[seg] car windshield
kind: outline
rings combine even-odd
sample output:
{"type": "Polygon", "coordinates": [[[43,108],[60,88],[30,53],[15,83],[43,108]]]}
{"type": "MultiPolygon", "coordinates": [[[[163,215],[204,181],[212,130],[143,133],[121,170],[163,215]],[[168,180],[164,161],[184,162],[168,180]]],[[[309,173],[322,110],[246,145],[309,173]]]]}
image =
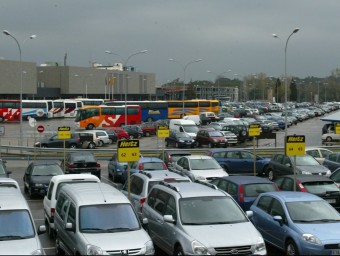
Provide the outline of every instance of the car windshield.
{"type": "Polygon", "coordinates": [[[297,222],[340,222],[340,215],[330,204],[323,200],[317,201],[309,201],[287,202],[286,204],[288,211],[292,221],[297,222]]]}
{"type": "Polygon", "coordinates": [[[197,133],[198,131],[198,127],[195,125],[184,125],[182,126],[184,131],[186,132],[193,133],[197,133]]]}
{"type": "Polygon", "coordinates": [[[186,133],[181,133],[183,132],[179,133],[176,134],[177,138],[192,138],[186,133]]]}
{"type": "Polygon", "coordinates": [[[244,185],[244,196],[247,197],[256,197],[261,193],[275,191],[277,191],[275,184],[264,183],[266,184],[250,184],[244,185]]]}
{"type": "Polygon", "coordinates": [[[34,237],[35,234],[31,218],[27,210],[0,210],[0,241],[22,239],[34,237]]]}
{"type": "Polygon", "coordinates": [[[59,175],[63,174],[63,172],[59,165],[39,165],[34,167],[32,171],[32,176],[50,176],[59,175]]]}
{"type": "Polygon", "coordinates": [[[248,221],[241,209],[237,205],[231,198],[225,196],[223,197],[203,197],[187,198],[183,198],[179,200],[179,205],[180,217],[183,225],[216,225],[233,223],[246,222],[248,221]]]}
{"type": "Polygon", "coordinates": [[[215,169],[221,169],[220,165],[213,159],[207,159],[204,158],[200,159],[192,159],[190,160],[191,170],[198,170],[215,169]]]}
{"type": "Polygon", "coordinates": [[[96,162],[96,161],[93,155],[74,155],[72,158],[72,162],[96,162]]]}
{"type": "Polygon", "coordinates": [[[214,137],[219,137],[224,136],[218,131],[210,131],[212,132],[208,132],[209,136],[214,137]]]}
{"type": "Polygon", "coordinates": [[[333,181],[317,181],[313,182],[307,182],[302,184],[309,193],[318,194],[327,194],[332,193],[340,194],[340,190],[333,181]]]}
{"type": "Polygon", "coordinates": [[[316,165],[320,165],[320,163],[314,158],[309,155],[306,155],[302,156],[296,156],[296,165],[299,166],[307,166],[316,165]]]}
{"type": "Polygon", "coordinates": [[[143,170],[147,171],[158,170],[164,170],[165,168],[162,162],[145,162],[147,163],[143,163],[143,170]]]}
{"type": "Polygon", "coordinates": [[[130,204],[106,204],[104,205],[89,205],[80,207],[79,215],[80,217],[80,231],[84,233],[105,233],[118,232],[138,230],[140,229],[140,225],[135,214],[135,213],[130,204]]]}

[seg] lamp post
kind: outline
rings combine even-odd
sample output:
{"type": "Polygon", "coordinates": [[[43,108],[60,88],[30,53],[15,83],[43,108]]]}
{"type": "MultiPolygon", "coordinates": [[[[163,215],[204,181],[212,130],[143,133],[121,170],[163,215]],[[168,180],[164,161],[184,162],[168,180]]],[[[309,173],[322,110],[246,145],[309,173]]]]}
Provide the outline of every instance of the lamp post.
{"type": "MultiPolygon", "coordinates": [[[[20,74],[20,116],[19,114],[20,122],[20,146],[22,146],[23,140],[23,130],[22,113],[22,109],[23,91],[23,81],[22,62],[22,52],[21,47],[17,39],[7,30],[3,30],[3,33],[8,36],[9,36],[14,39],[17,45],[19,50],[20,74]]],[[[22,46],[28,39],[32,39],[36,38],[36,35],[32,35],[30,36],[24,40],[23,39],[22,46]]]]}
{"type": "Polygon", "coordinates": [[[228,71],[223,72],[219,74],[216,73],[212,71],[208,70],[207,69],[207,73],[210,73],[216,75],[217,85],[217,99],[218,101],[220,97],[219,82],[220,78],[222,75],[232,71],[230,68],[228,71]]]}
{"type": "MultiPolygon", "coordinates": [[[[285,127],[284,132],[285,130],[285,135],[284,139],[286,142],[287,134],[287,104],[288,86],[287,69],[287,50],[288,42],[292,35],[296,33],[300,30],[299,28],[295,28],[291,34],[288,37],[285,43],[284,54],[285,75],[285,100],[284,104],[285,114],[285,127]]],[[[278,38],[283,42],[281,38],[275,34],[273,34],[274,39],[275,38],[278,38]]]]}
{"type": "MultiPolygon", "coordinates": [[[[182,99],[183,103],[182,110],[183,114],[181,115],[183,116],[185,115],[185,111],[184,110],[185,106],[184,102],[185,98],[185,82],[186,70],[188,66],[194,63],[202,61],[202,59],[196,59],[198,60],[194,60],[187,63],[183,68],[183,86],[182,99]]],[[[180,64],[180,62],[174,59],[170,58],[169,61],[175,62],[180,64]]]]}

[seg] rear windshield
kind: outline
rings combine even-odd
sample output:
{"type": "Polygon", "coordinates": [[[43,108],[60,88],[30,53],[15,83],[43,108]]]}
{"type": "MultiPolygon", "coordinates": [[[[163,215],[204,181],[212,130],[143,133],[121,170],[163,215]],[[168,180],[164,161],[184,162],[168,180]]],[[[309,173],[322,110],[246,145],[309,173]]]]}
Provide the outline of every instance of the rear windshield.
{"type": "Polygon", "coordinates": [[[81,161],[90,162],[96,162],[96,160],[93,155],[89,155],[91,154],[87,155],[75,155],[71,157],[71,160],[74,162],[83,162],[81,161]]]}
{"type": "Polygon", "coordinates": [[[325,194],[326,192],[340,194],[340,189],[333,183],[335,182],[327,181],[321,181],[317,182],[313,182],[303,183],[303,185],[305,188],[309,193],[318,194],[325,194]]]}
{"type": "Polygon", "coordinates": [[[249,185],[244,185],[244,196],[247,197],[256,197],[261,193],[275,191],[277,191],[274,184],[247,184],[249,185]]]}

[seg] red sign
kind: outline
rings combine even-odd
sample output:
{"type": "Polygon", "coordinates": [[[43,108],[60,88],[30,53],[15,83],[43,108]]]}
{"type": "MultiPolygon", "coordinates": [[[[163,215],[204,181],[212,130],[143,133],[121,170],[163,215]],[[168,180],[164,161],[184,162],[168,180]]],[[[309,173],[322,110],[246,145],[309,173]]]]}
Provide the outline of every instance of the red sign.
{"type": "Polygon", "coordinates": [[[37,127],[37,131],[40,133],[43,133],[44,131],[44,126],[40,125],[37,127]]]}

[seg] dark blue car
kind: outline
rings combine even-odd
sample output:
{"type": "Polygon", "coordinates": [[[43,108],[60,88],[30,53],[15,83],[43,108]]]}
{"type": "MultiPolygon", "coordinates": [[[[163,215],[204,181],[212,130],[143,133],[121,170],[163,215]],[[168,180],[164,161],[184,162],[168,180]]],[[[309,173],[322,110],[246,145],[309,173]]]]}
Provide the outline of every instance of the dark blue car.
{"type": "Polygon", "coordinates": [[[126,162],[118,162],[117,153],[114,153],[110,160],[109,159],[108,168],[108,173],[109,179],[114,181],[115,182],[119,182],[117,181],[123,182],[123,174],[125,171],[128,163],[126,162]]]}
{"type": "Polygon", "coordinates": [[[334,171],[340,167],[340,152],[335,152],[331,153],[324,157],[323,165],[333,172],[334,171]]]}
{"type": "Polygon", "coordinates": [[[275,183],[265,178],[258,177],[254,176],[224,176],[226,177],[221,177],[214,179],[211,183],[215,185],[220,189],[230,194],[241,207],[244,211],[248,211],[250,207],[260,193],[275,191],[279,190],[275,183]]]}
{"type": "Polygon", "coordinates": [[[270,160],[269,158],[265,158],[255,155],[249,151],[237,148],[228,148],[226,149],[211,149],[208,151],[208,155],[216,159],[221,166],[229,175],[255,175],[262,176],[266,173],[266,169],[270,160]],[[256,162],[256,170],[254,173],[254,159],[256,162]]]}

